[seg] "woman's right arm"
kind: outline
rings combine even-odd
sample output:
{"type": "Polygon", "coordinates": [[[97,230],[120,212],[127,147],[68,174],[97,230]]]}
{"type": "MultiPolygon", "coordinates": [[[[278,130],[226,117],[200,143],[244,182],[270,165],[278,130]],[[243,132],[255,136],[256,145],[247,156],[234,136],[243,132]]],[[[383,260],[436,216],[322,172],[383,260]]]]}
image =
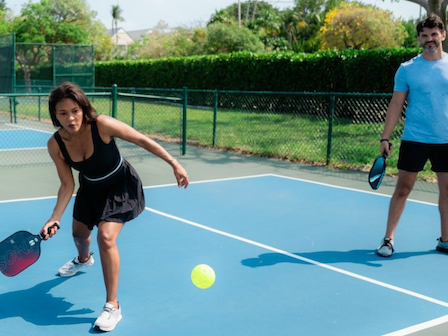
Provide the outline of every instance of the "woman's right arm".
{"type": "Polygon", "coordinates": [[[57,233],[57,227],[52,228],[48,235],[48,228],[55,224],[59,224],[61,218],[73,194],[75,184],[71,168],[64,159],[57,143],[53,135],[48,142],[48,150],[51,157],[56,166],[57,171],[61,184],[58,192],[56,205],[50,218],[43,227],[41,231],[45,236],[45,240],[57,233]]]}

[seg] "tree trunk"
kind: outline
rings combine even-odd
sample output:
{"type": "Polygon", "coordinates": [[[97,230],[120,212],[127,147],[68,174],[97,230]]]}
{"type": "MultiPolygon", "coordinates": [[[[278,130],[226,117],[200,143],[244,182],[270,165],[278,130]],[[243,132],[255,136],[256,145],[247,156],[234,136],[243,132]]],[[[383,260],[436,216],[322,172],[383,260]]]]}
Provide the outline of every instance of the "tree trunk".
{"type": "Polygon", "coordinates": [[[27,88],[28,93],[29,92],[33,91],[31,89],[31,76],[32,70],[26,67],[24,68],[25,76],[24,74],[25,84],[27,88]]]}
{"type": "Polygon", "coordinates": [[[246,9],[245,24],[247,27],[248,23],[249,14],[250,6],[250,0],[248,0],[246,4],[247,8],[246,9]]]}
{"type": "MultiPolygon", "coordinates": [[[[429,15],[433,13],[439,16],[441,19],[445,24],[445,29],[446,27],[446,21],[447,17],[446,15],[447,1],[445,0],[444,1],[440,0],[428,0],[427,5],[428,3],[427,10],[427,15],[429,15]]],[[[443,43],[443,47],[444,51],[448,51],[448,42],[444,41],[443,43]]]]}
{"type": "Polygon", "coordinates": [[[252,21],[255,21],[256,10],[257,6],[257,0],[255,0],[254,3],[254,9],[252,15],[252,21]]]}

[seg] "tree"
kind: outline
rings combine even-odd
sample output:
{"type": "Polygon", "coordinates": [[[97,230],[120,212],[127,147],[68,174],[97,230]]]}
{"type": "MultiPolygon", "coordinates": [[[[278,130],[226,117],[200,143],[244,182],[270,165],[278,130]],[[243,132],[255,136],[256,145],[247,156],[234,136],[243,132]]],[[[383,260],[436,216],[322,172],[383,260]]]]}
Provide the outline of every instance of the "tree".
{"type": "Polygon", "coordinates": [[[335,48],[340,50],[349,48],[358,49],[365,48],[369,49],[382,48],[380,47],[391,48],[401,46],[407,34],[403,26],[400,21],[394,21],[393,17],[391,12],[382,10],[369,6],[362,6],[356,3],[344,3],[339,7],[329,11],[325,18],[324,25],[320,30],[321,36],[322,49],[330,49],[335,48]]]}
{"type": "MultiPolygon", "coordinates": [[[[244,23],[248,28],[251,22],[254,22],[262,16],[264,15],[263,12],[270,12],[275,15],[279,16],[279,10],[268,3],[263,1],[254,1],[252,5],[250,1],[245,2],[241,2],[241,13],[246,13],[244,23]]],[[[225,23],[230,24],[238,22],[238,3],[235,3],[221,10],[216,10],[207,24],[207,26],[214,23],[225,23]]]]}
{"type": "Polygon", "coordinates": [[[9,9],[6,4],[6,0],[0,0],[0,10],[1,12],[5,12],[9,11],[9,9]]]}
{"type": "Polygon", "coordinates": [[[86,0],[50,0],[53,8],[53,19],[58,22],[66,22],[82,30],[87,34],[87,38],[82,42],[68,42],[71,43],[81,43],[94,44],[95,52],[95,59],[100,60],[105,60],[109,58],[112,52],[112,42],[105,26],[100,21],[96,19],[97,13],[91,10],[86,0]]]}
{"type": "Polygon", "coordinates": [[[208,37],[204,47],[207,53],[210,54],[229,53],[239,51],[243,51],[260,52],[264,50],[264,45],[254,33],[245,27],[239,27],[236,25],[231,25],[231,26],[219,23],[208,26],[208,37]]]}
{"type": "Polygon", "coordinates": [[[16,34],[16,41],[34,43],[29,45],[22,45],[21,48],[16,48],[16,59],[23,71],[26,84],[29,86],[31,75],[37,66],[50,57],[45,48],[36,48],[36,43],[61,43],[84,44],[90,43],[88,33],[83,27],[90,24],[96,13],[91,11],[84,0],[41,0],[40,3],[33,3],[29,2],[22,7],[21,16],[13,19],[13,30],[16,34]]]}
{"type": "Polygon", "coordinates": [[[227,11],[223,9],[224,10],[215,10],[215,12],[207,24],[207,26],[217,23],[221,23],[230,24],[233,22],[233,18],[231,16],[227,11]]]}
{"type": "Polygon", "coordinates": [[[6,34],[6,33],[10,32],[10,26],[9,22],[5,20],[6,13],[0,10],[0,35],[6,34]]]}
{"type": "Polygon", "coordinates": [[[116,42],[118,45],[118,22],[122,22],[125,21],[123,17],[122,16],[123,10],[118,6],[120,5],[112,5],[111,16],[112,14],[112,32],[116,34],[116,42]],[[115,30],[114,28],[115,26],[115,30]]]}
{"type": "Polygon", "coordinates": [[[426,10],[428,16],[432,13],[436,14],[441,18],[444,23],[446,23],[447,17],[447,9],[448,1],[446,0],[406,0],[415,3],[421,6],[426,10]]]}
{"type": "Polygon", "coordinates": [[[295,0],[295,5],[294,9],[285,12],[285,21],[288,25],[288,34],[295,34],[295,40],[292,45],[293,50],[297,52],[313,52],[318,50],[320,46],[320,41],[318,37],[320,29],[323,25],[326,14],[332,9],[340,5],[343,0],[295,0]]]}
{"type": "Polygon", "coordinates": [[[204,28],[199,28],[195,29],[182,27],[170,28],[166,22],[160,21],[147,35],[143,36],[141,40],[135,42],[129,47],[127,58],[141,58],[150,59],[172,57],[183,57],[203,53],[198,46],[200,45],[195,45],[200,39],[206,29],[204,28]]]}
{"type": "Polygon", "coordinates": [[[415,28],[419,20],[417,19],[413,19],[415,20],[410,20],[405,22],[401,22],[404,28],[407,32],[408,36],[404,39],[402,47],[406,48],[413,48],[418,47],[418,42],[416,28],[415,28]]]}
{"type": "Polygon", "coordinates": [[[6,6],[6,4],[5,0],[0,0],[0,35],[5,34],[11,32],[11,13],[10,9],[6,6]]]}
{"type": "MultiPolygon", "coordinates": [[[[446,0],[406,0],[417,4],[418,4],[426,10],[428,16],[432,13],[437,14],[445,24],[446,26],[447,18],[447,11],[448,1],[446,0]]],[[[448,52],[448,41],[444,41],[443,44],[443,49],[448,52]]]]}

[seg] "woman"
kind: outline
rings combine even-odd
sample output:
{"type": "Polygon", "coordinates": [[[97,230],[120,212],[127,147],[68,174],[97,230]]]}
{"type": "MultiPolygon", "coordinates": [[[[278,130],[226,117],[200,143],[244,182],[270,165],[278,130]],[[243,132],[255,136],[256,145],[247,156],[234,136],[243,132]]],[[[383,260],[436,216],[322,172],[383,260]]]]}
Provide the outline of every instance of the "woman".
{"type": "Polygon", "coordinates": [[[106,302],[100,315],[95,322],[94,327],[103,331],[111,331],[121,319],[121,307],[118,302],[117,294],[119,275],[120,259],[116,242],[119,234],[125,223],[138,216],[144,209],[144,194],[139,176],[130,164],[120,156],[114,138],[119,138],[135,144],[158,156],[172,166],[179,187],[187,187],[189,182],[187,172],[164,148],[131,127],[113,118],[103,115],[97,115],[84,92],[74,83],[66,82],[51,92],[49,103],[49,110],[54,127],[60,127],[48,141],[49,153],[56,166],[61,183],[55,208],[50,218],[40,232],[45,235],[45,241],[57,233],[57,227],[49,229],[53,224],[58,224],[73,194],[75,184],[71,167],[79,171],[79,187],[74,205],[72,231],[78,255],[59,269],[59,276],[74,276],[81,268],[93,265],[94,259],[90,250],[91,232],[96,225],[98,229],[97,238],[106,290],[106,302]]]}

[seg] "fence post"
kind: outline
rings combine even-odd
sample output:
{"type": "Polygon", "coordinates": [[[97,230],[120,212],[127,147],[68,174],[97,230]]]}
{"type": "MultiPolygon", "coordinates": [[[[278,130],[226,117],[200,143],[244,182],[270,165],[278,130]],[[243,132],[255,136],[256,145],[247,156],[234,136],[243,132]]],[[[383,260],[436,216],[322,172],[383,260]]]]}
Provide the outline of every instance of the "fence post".
{"type": "Polygon", "coordinates": [[[218,91],[216,90],[214,90],[213,97],[213,133],[212,146],[215,147],[216,143],[216,137],[217,119],[218,101],[218,91]]]}
{"type": "Polygon", "coordinates": [[[135,89],[132,89],[131,93],[133,94],[132,99],[132,120],[131,122],[132,124],[133,129],[135,125],[135,99],[136,101],[135,94],[136,93],[135,89]]]}
{"type": "MultiPolygon", "coordinates": [[[[38,121],[41,121],[41,97],[39,94],[38,99],[38,121]]],[[[42,91],[41,87],[38,88],[38,93],[40,94],[42,91]]]]}
{"type": "Polygon", "coordinates": [[[13,121],[13,110],[14,98],[10,97],[9,98],[9,105],[10,123],[14,122],[13,121]]]}
{"type": "Polygon", "coordinates": [[[112,117],[115,118],[116,118],[117,114],[117,86],[118,85],[114,84],[112,86],[111,96],[112,100],[112,117]]]}
{"type": "Polygon", "coordinates": [[[188,92],[187,87],[183,87],[183,106],[182,125],[182,155],[186,155],[187,132],[187,116],[188,96],[188,92]]]}
{"type": "Polygon", "coordinates": [[[18,101],[17,103],[16,98],[14,95],[13,100],[13,123],[17,123],[17,109],[18,101]]]}
{"type": "Polygon", "coordinates": [[[331,155],[332,138],[333,132],[334,113],[335,107],[335,97],[334,93],[331,93],[329,97],[329,126],[328,130],[327,151],[326,163],[327,167],[330,163],[331,157],[331,155]]]}

